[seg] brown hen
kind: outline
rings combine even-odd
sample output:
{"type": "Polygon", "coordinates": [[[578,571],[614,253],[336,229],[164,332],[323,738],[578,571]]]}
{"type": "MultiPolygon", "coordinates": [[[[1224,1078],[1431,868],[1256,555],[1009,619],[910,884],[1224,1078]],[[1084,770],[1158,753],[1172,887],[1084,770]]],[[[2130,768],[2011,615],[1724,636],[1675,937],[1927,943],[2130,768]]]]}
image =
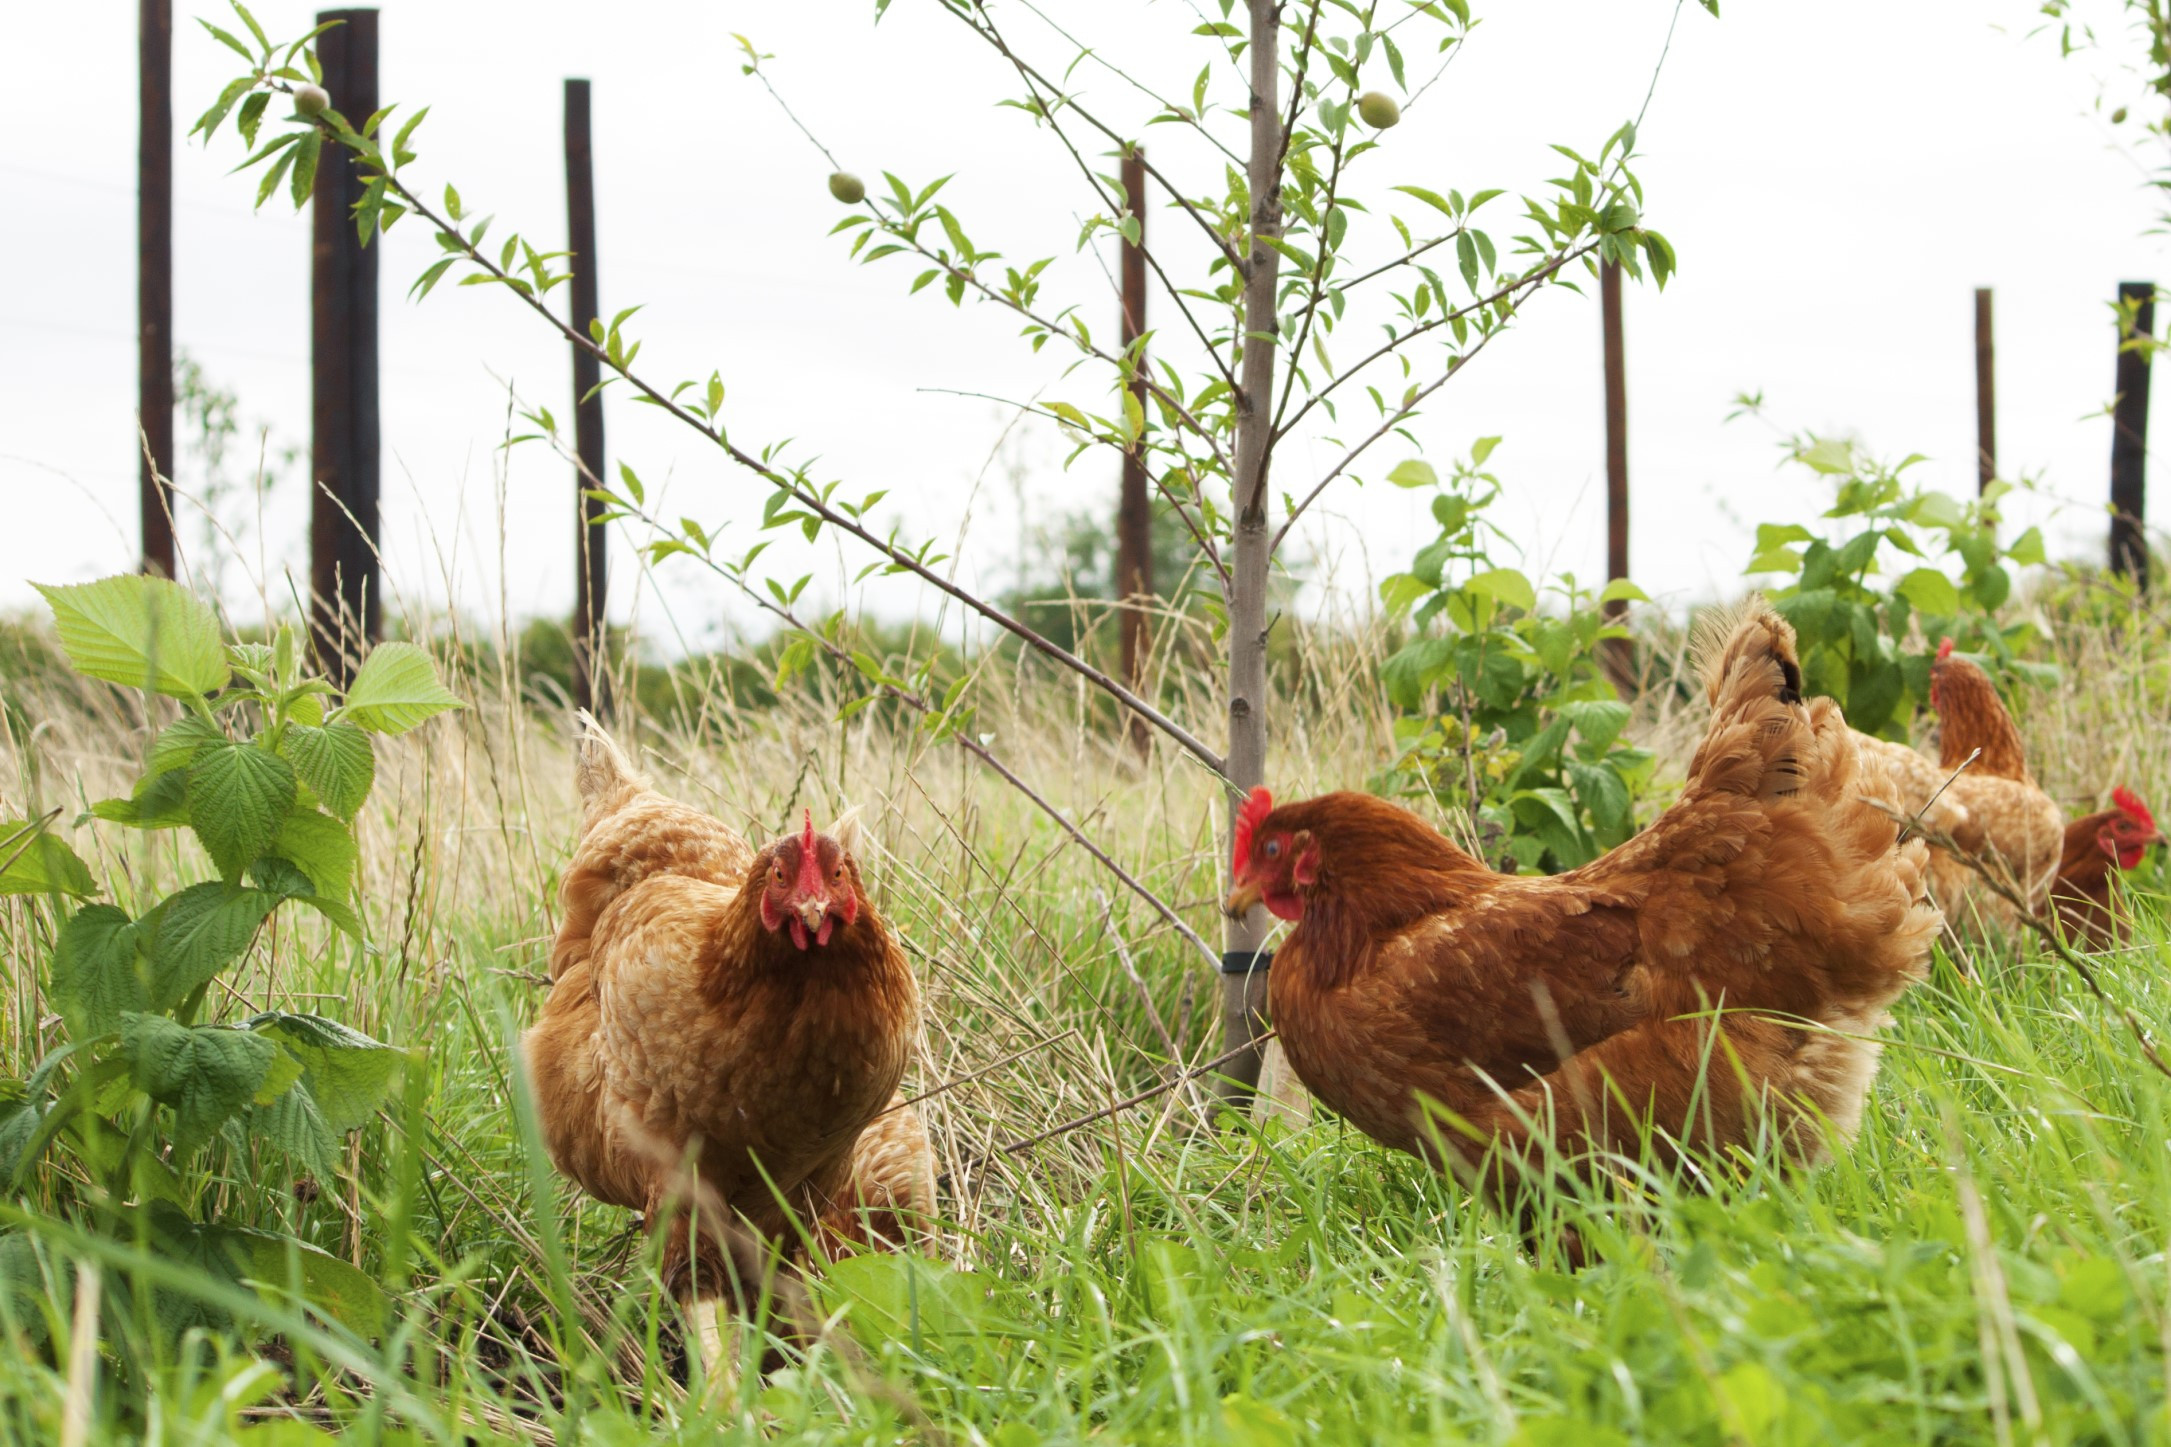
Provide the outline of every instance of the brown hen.
{"type": "Polygon", "coordinates": [[[2164,841],[2148,806],[2131,790],[2120,788],[2113,790],[2113,807],[2075,819],[2067,828],[2063,856],[2051,890],[2051,900],[2070,940],[2101,950],[2117,943],[2124,937],[2126,921],[2114,906],[2111,887],[2114,873],[2136,869],[2148,848],[2164,841]]]}
{"type": "Polygon", "coordinates": [[[664,1263],[666,1280],[685,1297],[714,1292],[722,1261],[690,1249],[684,1208],[722,1209],[732,1224],[703,1230],[702,1244],[748,1229],[793,1257],[807,1234],[822,1248],[898,1242],[933,1209],[933,1172],[925,1132],[897,1091],[918,1027],[918,989],[901,950],[866,896],[848,827],[818,834],[812,824],[757,851],[722,823],[649,789],[604,732],[584,716],[576,769],[585,827],[561,888],[565,914],[551,954],[552,993],[522,1043],[547,1145],[558,1169],[599,1200],[642,1211],[653,1225],[671,1216],[664,1263]]]}
{"type": "Polygon", "coordinates": [[[1437,1159],[1431,1141],[1445,1139],[1448,1164],[1466,1176],[1495,1144],[1509,1176],[1555,1142],[1571,1158],[1591,1149],[1633,1152],[1652,1126],[1655,1153],[1669,1160],[1681,1144],[1706,1153],[1752,1140],[1768,1110],[1790,1155],[1818,1159],[1828,1123],[1844,1137],[1856,1128],[1877,1061],[1886,1008],[1919,975],[1940,919],[1925,897],[1923,845],[1895,846],[1896,826],[1855,794],[1856,746],[1835,703],[1802,699],[1791,628],[1760,602],[1743,615],[1705,666],[1713,716],[1679,801],[1638,836],[1587,866],[1551,879],[1497,875],[1405,810],[1368,796],[1343,792],[1277,808],[1257,790],[1237,822],[1232,911],[1260,903],[1295,925],[1273,963],[1269,1004],[1291,1065],[1319,1099],[1385,1144],[1437,1159]],[[1424,1101],[1448,1113],[1436,1135],[1424,1101]]]}
{"type": "MultiPolygon", "coordinates": [[[[2033,778],[2018,728],[1986,673],[1972,661],[1954,652],[1950,638],[1942,641],[1931,674],[1931,702],[1939,717],[1939,758],[1934,762],[1908,745],[1856,735],[1863,756],[1862,793],[1942,835],[2002,873],[2034,914],[2044,910],[2065,848],[2064,812],[2033,778]]],[[[2018,921],[2012,904],[1984,886],[1973,870],[1942,850],[1934,850],[1928,877],[1933,898],[1955,928],[2010,930],[2018,921]]]]}

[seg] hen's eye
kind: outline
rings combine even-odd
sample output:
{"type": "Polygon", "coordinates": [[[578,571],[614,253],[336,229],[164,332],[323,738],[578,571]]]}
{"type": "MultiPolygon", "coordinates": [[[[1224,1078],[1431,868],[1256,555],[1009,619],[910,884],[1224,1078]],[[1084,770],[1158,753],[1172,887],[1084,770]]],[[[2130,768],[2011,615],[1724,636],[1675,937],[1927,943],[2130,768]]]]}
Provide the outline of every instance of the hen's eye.
{"type": "Polygon", "coordinates": [[[1281,852],[1281,841],[1277,839],[1268,841],[1265,848],[1266,855],[1270,858],[1278,857],[1281,852]]]}

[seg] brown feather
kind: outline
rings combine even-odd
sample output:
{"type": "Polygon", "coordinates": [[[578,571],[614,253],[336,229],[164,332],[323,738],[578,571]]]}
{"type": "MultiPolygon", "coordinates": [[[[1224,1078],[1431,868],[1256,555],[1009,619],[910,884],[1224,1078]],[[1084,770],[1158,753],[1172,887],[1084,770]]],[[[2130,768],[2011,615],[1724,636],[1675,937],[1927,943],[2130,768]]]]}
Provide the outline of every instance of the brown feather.
{"type": "MultiPolygon", "coordinates": [[[[824,943],[800,948],[806,930],[764,921],[763,898],[775,872],[823,883],[803,834],[755,851],[723,824],[651,791],[600,729],[587,720],[576,768],[587,824],[561,886],[565,913],[552,953],[553,988],[523,1045],[546,1142],[559,1169],[599,1200],[644,1211],[654,1221],[696,1196],[791,1250],[805,1230],[821,1239],[867,1243],[901,1239],[901,1225],[882,1235],[847,1230],[857,1204],[925,1219],[933,1210],[931,1158],[915,1117],[881,1114],[894,1100],[918,1029],[918,989],[902,952],[868,898],[855,859],[823,836],[857,911],[823,926],[824,943]],[[691,1160],[699,1188],[681,1178],[691,1160]]],[[[666,1236],[666,1274],[683,1289],[694,1290],[693,1252],[682,1220],[666,1236]]]]}
{"type": "Polygon", "coordinates": [[[1898,994],[1919,975],[1939,918],[1924,896],[1922,845],[1895,846],[1895,827],[1855,795],[1855,742],[1830,700],[1802,702],[1791,628],[1759,601],[1732,619],[1705,652],[1713,716],[1680,800],[1639,836],[1584,868],[1550,879],[1496,875],[1403,809],[1363,795],[1335,794],[1280,807],[1256,822],[1249,867],[1231,906],[1277,891],[1297,894],[1303,916],[1278,953],[1270,984],[1272,1013],[1293,1068],[1317,1096],[1382,1142],[1435,1158],[1424,1101],[1450,1113],[1448,1164],[1467,1174],[1496,1142],[1506,1163],[1520,1167],[1546,1139],[1573,1155],[1587,1148],[1634,1150],[1647,1127],[1703,1152],[1749,1141],[1764,1110],[1778,1115],[1787,1149],[1806,1160],[1823,1151],[1822,1121],[1846,1135],[1856,1127],[1878,1054],[1871,1035],[1898,994]],[[1291,876],[1293,843],[1306,838],[1317,859],[1311,884],[1291,876]]]}

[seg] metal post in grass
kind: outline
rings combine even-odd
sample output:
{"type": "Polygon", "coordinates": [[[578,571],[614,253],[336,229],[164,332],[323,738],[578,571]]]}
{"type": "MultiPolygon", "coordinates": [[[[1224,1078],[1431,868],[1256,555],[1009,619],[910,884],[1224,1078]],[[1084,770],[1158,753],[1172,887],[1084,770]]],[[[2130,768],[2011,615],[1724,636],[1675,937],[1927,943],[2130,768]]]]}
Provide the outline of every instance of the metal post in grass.
{"type": "MultiPolygon", "coordinates": [[[[1148,643],[1148,610],[1153,591],[1150,501],[1142,434],[1124,451],[1117,531],[1116,588],[1119,604],[1122,678],[1135,693],[1143,688],[1148,643]]],[[[1146,415],[1147,395],[1144,353],[1139,344],[1146,331],[1145,178],[1142,150],[1134,146],[1121,160],[1121,179],[1127,199],[1127,223],[1135,223],[1136,231],[1121,247],[1122,340],[1125,354],[1135,369],[1129,389],[1141,419],[1146,415]]],[[[1142,757],[1150,749],[1151,731],[1145,720],[1133,714],[1128,723],[1131,744],[1142,757]]]]}
{"type": "Polygon", "coordinates": [[[1996,473],[1995,403],[1993,317],[1993,294],[1991,288],[1976,288],[1974,294],[1978,486],[1979,494],[1986,492],[1996,473]]]}
{"type": "MultiPolygon", "coordinates": [[[[366,642],[380,635],[379,536],[380,452],[377,248],[363,246],[353,211],[365,184],[344,148],[329,148],[314,180],[312,267],[312,642],[325,672],[343,682],[366,642]]],[[[357,127],[378,109],[378,12],[372,8],[320,11],[317,23],[333,26],[320,35],[317,52],[332,105],[357,127]]]]}
{"type": "MultiPolygon", "coordinates": [[[[604,503],[590,495],[590,478],[603,479],[605,460],[604,421],[598,357],[591,351],[576,345],[572,348],[576,455],[576,596],[573,621],[573,693],[577,706],[596,711],[602,702],[607,674],[605,619],[608,573],[604,503]]],[[[591,136],[591,86],[587,79],[567,79],[564,84],[564,146],[569,227],[570,300],[573,327],[585,331],[599,316],[594,185],[591,136]]]]}
{"type": "MultiPolygon", "coordinates": [[[[1601,297],[1606,445],[1607,500],[1607,576],[1609,581],[1629,577],[1629,511],[1626,390],[1621,267],[1616,260],[1601,264],[1601,297]]],[[[1634,686],[1634,667],[1629,639],[1608,640],[1602,659],[1615,687],[1627,694],[1634,686]]],[[[1606,605],[1608,621],[1618,622],[1626,615],[1626,600],[1616,600],[1606,605]]]]}
{"type": "Polygon", "coordinates": [[[139,469],[141,564],[144,571],[172,578],[176,568],[172,513],[171,480],[174,458],[172,296],[172,191],[171,0],[141,0],[139,43],[138,345],[140,437],[132,439],[139,469]]]}
{"type": "Polygon", "coordinates": [[[2121,282],[2118,289],[2118,340],[2111,468],[2111,522],[2108,558],[2112,572],[2133,578],[2141,589],[2147,588],[2149,560],[2144,532],[2146,440],[2150,378],[2149,339],[2152,333],[2154,289],[2151,282],[2121,282]]]}

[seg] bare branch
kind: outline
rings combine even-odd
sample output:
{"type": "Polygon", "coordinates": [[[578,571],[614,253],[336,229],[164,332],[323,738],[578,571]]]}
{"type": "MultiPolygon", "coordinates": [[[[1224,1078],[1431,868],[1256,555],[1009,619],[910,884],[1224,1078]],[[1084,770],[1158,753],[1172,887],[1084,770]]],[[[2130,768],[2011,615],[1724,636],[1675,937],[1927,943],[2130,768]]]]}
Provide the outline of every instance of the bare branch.
{"type": "MultiPolygon", "coordinates": [[[[1030,1136],[1011,1141],[965,1163],[966,1171],[998,1156],[1014,1155],[1046,1141],[1115,1115],[1200,1079],[1249,1051],[1261,1048],[1279,1032],[1269,1028],[1248,1044],[1223,1053],[1169,1080],[1112,1104],[1030,1136]]],[[[946,1172],[940,1180],[947,1181],[954,1174],[946,1172]]]]}

